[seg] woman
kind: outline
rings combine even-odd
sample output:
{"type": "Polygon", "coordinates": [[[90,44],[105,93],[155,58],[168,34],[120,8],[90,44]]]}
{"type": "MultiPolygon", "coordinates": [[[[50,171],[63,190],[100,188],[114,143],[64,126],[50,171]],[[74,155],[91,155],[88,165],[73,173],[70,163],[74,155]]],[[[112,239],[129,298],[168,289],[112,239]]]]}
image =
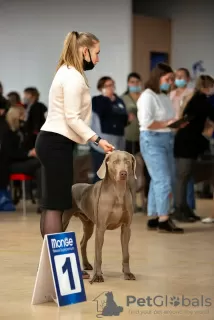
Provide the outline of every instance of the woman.
{"type": "Polygon", "coordinates": [[[91,99],[87,80],[84,71],[91,70],[99,60],[100,45],[98,39],[93,34],[73,31],[68,34],[65,40],[64,45],[55,76],[50,89],[48,114],[45,123],[42,127],[36,142],[36,152],[41,162],[42,166],[44,182],[43,189],[43,197],[42,206],[44,210],[41,216],[41,233],[43,237],[47,234],[63,232],[62,219],[62,213],[72,208],[72,198],[71,191],[73,176],[73,150],[75,142],[83,144],[91,141],[98,145],[106,152],[111,152],[114,147],[105,140],[100,138],[89,126],[91,114],[91,99]]]}
{"type": "Polygon", "coordinates": [[[187,87],[189,83],[191,78],[188,69],[184,68],[180,68],[176,71],[175,78],[175,83],[176,89],[170,92],[170,98],[173,104],[174,110],[175,108],[176,119],[179,119],[181,116],[182,112],[181,108],[183,99],[188,96],[193,92],[193,89],[187,87]]]}
{"type": "MultiPolygon", "coordinates": [[[[188,96],[192,95],[193,89],[187,87],[191,79],[189,70],[185,68],[180,68],[176,71],[175,78],[175,83],[176,89],[170,92],[170,98],[172,102],[172,103],[175,110],[177,120],[181,117],[182,113],[182,109],[183,101],[188,98],[188,96]]],[[[193,179],[190,179],[187,190],[187,202],[189,206],[194,211],[196,207],[195,200],[194,183],[193,179]]]]}
{"type": "MultiPolygon", "coordinates": [[[[214,110],[208,100],[207,97],[212,94],[214,81],[209,75],[201,75],[197,81],[194,93],[192,97],[187,104],[182,114],[188,116],[190,120],[189,124],[184,128],[180,129],[175,136],[174,153],[176,160],[177,173],[176,194],[175,198],[176,206],[175,216],[177,220],[182,221],[189,217],[199,221],[200,217],[196,217],[194,213],[188,205],[186,199],[187,185],[189,180],[192,175],[195,161],[197,160],[198,156],[202,154],[209,149],[209,141],[203,134],[207,120],[209,119],[214,122],[214,110]]],[[[206,128],[207,131],[210,128],[206,128]]]]}
{"type": "Polygon", "coordinates": [[[172,84],[173,69],[169,66],[160,62],[152,71],[149,79],[145,85],[145,90],[141,95],[137,103],[138,109],[138,118],[140,125],[140,146],[142,155],[144,159],[151,178],[148,202],[148,215],[152,218],[148,220],[148,229],[158,229],[161,231],[182,233],[183,229],[177,227],[169,217],[170,195],[172,191],[172,180],[174,176],[174,165],[173,150],[174,136],[169,127],[168,129],[169,124],[175,121],[175,113],[170,100],[167,94],[172,84]]]}
{"type": "Polygon", "coordinates": [[[7,97],[12,107],[13,106],[23,106],[23,104],[21,102],[21,98],[18,92],[12,91],[8,93],[7,97]]]}
{"type": "Polygon", "coordinates": [[[35,148],[29,151],[23,148],[22,142],[19,135],[20,123],[22,119],[22,112],[20,107],[11,107],[7,113],[5,119],[1,118],[0,131],[0,141],[1,145],[0,152],[0,189],[6,190],[9,184],[9,178],[10,174],[15,173],[20,173],[28,175],[35,176],[37,181],[38,195],[40,199],[40,162],[35,157],[35,148]]]}
{"type": "Polygon", "coordinates": [[[125,104],[126,108],[128,112],[129,119],[129,123],[126,128],[125,131],[126,147],[126,151],[134,155],[140,151],[139,142],[139,125],[137,117],[137,101],[139,98],[142,91],[142,81],[140,75],[137,73],[133,72],[128,75],[127,82],[128,87],[126,92],[125,92],[121,98],[122,98],[125,104]]]}
{"type": "MultiPolygon", "coordinates": [[[[101,95],[93,97],[92,102],[92,128],[96,133],[100,135],[104,138],[112,143],[116,149],[121,150],[125,150],[125,142],[124,131],[126,126],[128,122],[128,117],[127,113],[126,108],[123,102],[115,93],[115,83],[111,77],[107,76],[100,78],[97,84],[97,88],[101,93],[101,95]]],[[[96,173],[100,167],[104,159],[105,155],[104,151],[100,147],[95,145],[94,143],[90,143],[91,149],[93,170],[94,176],[94,183],[98,181],[99,179],[96,173]]]]}

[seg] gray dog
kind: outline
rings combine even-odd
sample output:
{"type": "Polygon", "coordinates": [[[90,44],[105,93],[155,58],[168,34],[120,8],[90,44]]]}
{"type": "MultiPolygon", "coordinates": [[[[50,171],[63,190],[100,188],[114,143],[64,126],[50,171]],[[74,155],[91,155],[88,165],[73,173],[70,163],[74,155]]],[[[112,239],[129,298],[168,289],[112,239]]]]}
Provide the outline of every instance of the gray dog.
{"type": "Polygon", "coordinates": [[[131,154],[121,151],[114,151],[106,156],[97,174],[101,180],[93,185],[81,183],[77,183],[72,187],[73,207],[72,212],[63,215],[63,230],[66,230],[72,215],[78,216],[81,220],[83,224],[83,229],[84,233],[81,242],[81,251],[84,270],[91,270],[93,269],[87,258],[87,243],[93,233],[94,225],[96,226],[95,243],[94,275],[90,283],[104,281],[101,268],[102,262],[102,249],[104,241],[104,235],[106,230],[113,230],[121,226],[121,239],[123,262],[123,271],[125,280],[135,280],[135,276],[130,272],[129,261],[129,244],[131,232],[130,227],[132,221],[133,211],[133,197],[135,193],[135,178],[136,160],[131,154]]]}

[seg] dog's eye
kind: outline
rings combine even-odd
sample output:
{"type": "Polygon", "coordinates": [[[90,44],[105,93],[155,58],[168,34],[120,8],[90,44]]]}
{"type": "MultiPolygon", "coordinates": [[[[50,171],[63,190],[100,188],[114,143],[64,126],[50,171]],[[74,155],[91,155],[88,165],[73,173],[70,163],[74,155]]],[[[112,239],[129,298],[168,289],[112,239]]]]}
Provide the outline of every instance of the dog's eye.
{"type": "Polygon", "coordinates": [[[128,160],[125,160],[126,165],[127,164],[131,164],[132,163],[128,160]]]}
{"type": "Polygon", "coordinates": [[[114,164],[118,164],[118,160],[114,160],[113,163],[114,164]]]}

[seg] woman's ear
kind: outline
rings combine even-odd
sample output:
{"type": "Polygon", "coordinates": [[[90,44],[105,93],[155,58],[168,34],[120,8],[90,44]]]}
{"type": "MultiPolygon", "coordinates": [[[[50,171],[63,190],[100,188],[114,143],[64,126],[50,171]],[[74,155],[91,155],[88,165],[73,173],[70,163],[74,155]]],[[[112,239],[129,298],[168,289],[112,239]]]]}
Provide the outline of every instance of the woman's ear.
{"type": "Polygon", "coordinates": [[[97,172],[97,174],[100,179],[104,179],[106,175],[107,171],[107,162],[110,156],[110,154],[107,154],[105,157],[101,166],[97,172]]]}

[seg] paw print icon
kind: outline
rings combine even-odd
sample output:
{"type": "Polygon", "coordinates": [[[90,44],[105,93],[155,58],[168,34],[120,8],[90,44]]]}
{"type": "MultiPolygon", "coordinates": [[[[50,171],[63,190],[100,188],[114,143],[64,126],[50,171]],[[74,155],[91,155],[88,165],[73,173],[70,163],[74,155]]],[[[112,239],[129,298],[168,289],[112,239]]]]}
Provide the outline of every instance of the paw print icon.
{"type": "Polygon", "coordinates": [[[174,296],[170,298],[170,304],[175,307],[176,307],[180,305],[180,301],[179,297],[174,296]]]}

